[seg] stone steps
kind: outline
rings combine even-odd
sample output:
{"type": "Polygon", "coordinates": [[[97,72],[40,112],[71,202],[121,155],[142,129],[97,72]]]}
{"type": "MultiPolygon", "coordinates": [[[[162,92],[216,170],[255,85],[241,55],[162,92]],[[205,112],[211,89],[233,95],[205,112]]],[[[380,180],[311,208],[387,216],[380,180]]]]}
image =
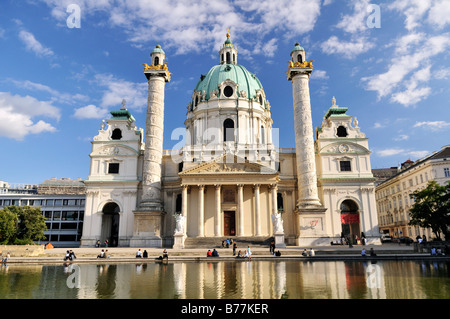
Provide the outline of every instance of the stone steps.
{"type": "MultiPolygon", "coordinates": [[[[254,247],[269,247],[270,242],[274,237],[200,237],[187,237],[185,240],[185,248],[202,248],[209,249],[218,248],[222,248],[222,241],[226,241],[226,239],[231,239],[237,243],[238,248],[247,248],[247,246],[254,247]]],[[[230,244],[230,248],[232,247],[230,244]]]]}

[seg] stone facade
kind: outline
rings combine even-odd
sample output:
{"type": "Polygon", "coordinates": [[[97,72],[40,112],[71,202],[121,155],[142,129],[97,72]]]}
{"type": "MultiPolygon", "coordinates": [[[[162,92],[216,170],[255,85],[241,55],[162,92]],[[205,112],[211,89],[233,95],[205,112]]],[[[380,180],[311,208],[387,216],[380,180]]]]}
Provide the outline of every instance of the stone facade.
{"type": "Polygon", "coordinates": [[[101,130],[92,143],[91,172],[87,182],[87,203],[82,245],[86,246],[111,238],[120,246],[161,246],[183,248],[187,237],[249,237],[263,239],[274,237],[279,248],[285,245],[329,245],[331,241],[340,240],[343,229],[350,235],[361,235],[362,231],[376,244],[378,232],[374,196],[373,177],[370,172],[370,155],[366,139],[357,127],[351,125],[352,116],[339,119],[351,134],[347,137],[340,137],[331,132],[338,123],[334,115],[325,119],[314,141],[308,83],[313,64],[305,61],[305,51],[297,45],[293,52],[288,74],[293,86],[293,98],[296,141],[296,149],[275,148],[272,138],[271,108],[258,77],[237,63],[237,51],[228,35],[223,47],[219,52],[220,63],[200,78],[187,108],[185,144],[174,150],[162,151],[162,139],[164,111],[164,83],[170,80],[162,49],[158,46],[152,53],[152,65],[145,65],[144,71],[149,83],[148,108],[145,141],[143,131],[136,128],[132,117],[125,108],[108,120],[108,127],[101,130]],[[346,199],[354,202],[351,213],[358,216],[357,226],[342,228],[340,204],[346,199]],[[342,174],[329,165],[346,156],[355,163],[349,174],[342,174]],[[120,169],[111,173],[107,169],[109,163],[119,164],[120,169]],[[122,131],[122,138],[117,140],[112,137],[116,128],[122,131]],[[338,148],[345,142],[349,148],[344,155],[338,148]]]}
{"type": "Polygon", "coordinates": [[[418,235],[422,236],[426,235],[430,240],[434,235],[429,228],[424,228],[408,225],[410,220],[409,209],[414,204],[410,196],[414,191],[422,189],[426,187],[429,181],[434,180],[442,185],[450,181],[450,145],[443,146],[441,150],[418,160],[414,162],[409,160],[405,161],[397,170],[397,174],[380,183],[376,188],[376,202],[378,210],[379,227],[382,232],[390,235],[395,238],[404,236],[409,237],[415,240],[418,235]]]}

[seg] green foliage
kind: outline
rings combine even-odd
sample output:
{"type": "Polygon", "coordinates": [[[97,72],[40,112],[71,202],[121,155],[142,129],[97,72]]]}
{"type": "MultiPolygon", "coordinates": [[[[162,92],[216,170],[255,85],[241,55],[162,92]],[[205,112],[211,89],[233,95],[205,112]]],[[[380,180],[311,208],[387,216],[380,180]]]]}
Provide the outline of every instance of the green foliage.
{"type": "Polygon", "coordinates": [[[446,240],[450,240],[450,182],[445,185],[440,185],[435,181],[430,181],[425,189],[415,191],[411,196],[415,200],[414,204],[410,210],[411,221],[408,224],[418,226],[425,228],[431,228],[432,232],[438,237],[442,234],[444,235],[446,240]]]}
{"type": "Polygon", "coordinates": [[[19,207],[17,206],[9,206],[0,211],[0,243],[5,244],[33,244],[34,241],[38,240],[45,239],[44,231],[46,230],[45,219],[40,209],[28,206],[19,207]]]}
{"type": "Polygon", "coordinates": [[[17,228],[18,218],[17,214],[14,213],[6,209],[2,209],[4,210],[0,210],[0,244],[4,245],[8,244],[13,241],[17,233],[17,228]]]}

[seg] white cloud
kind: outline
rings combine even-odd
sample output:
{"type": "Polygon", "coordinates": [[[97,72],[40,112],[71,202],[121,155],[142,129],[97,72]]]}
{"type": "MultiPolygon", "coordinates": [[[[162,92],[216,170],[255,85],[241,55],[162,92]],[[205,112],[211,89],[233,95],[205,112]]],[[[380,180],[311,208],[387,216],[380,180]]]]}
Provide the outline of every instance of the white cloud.
{"type": "Polygon", "coordinates": [[[450,2],[447,0],[397,0],[386,6],[390,10],[397,11],[405,15],[405,28],[410,31],[417,29],[423,26],[424,21],[438,29],[443,29],[448,24],[450,24],[450,2]]]}
{"type": "Polygon", "coordinates": [[[415,150],[408,150],[401,148],[387,148],[389,149],[385,149],[376,151],[376,154],[381,157],[386,157],[398,155],[401,155],[406,158],[421,158],[429,154],[429,152],[425,150],[413,151],[415,150]]]}
{"type": "Polygon", "coordinates": [[[43,56],[53,56],[54,52],[50,49],[45,47],[37,40],[36,39],[33,34],[27,31],[23,30],[22,29],[19,33],[19,37],[20,39],[25,45],[28,50],[33,52],[38,56],[42,57],[43,56]]]}
{"type": "Polygon", "coordinates": [[[408,154],[413,158],[422,158],[429,154],[429,151],[424,150],[422,151],[410,151],[408,154]]]}
{"type": "Polygon", "coordinates": [[[314,79],[321,80],[329,79],[329,77],[326,72],[327,71],[321,70],[314,70],[311,75],[311,79],[314,80],[314,79]]]}
{"type": "MultiPolygon", "coordinates": [[[[320,12],[321,0],[297,0],[293,6],[290,0],[273,1],[269,0],[258,1],[248,0],[201,0],[192,2],[179,0],[165,1],[137,1],[133,0],[109,1],[78,0],[77,3],[81,9],[82,19],[87,19],[100,11],[106,15],[108,20],[98,22],[122,29],[127,35],[130,42],[138,47],[143,44],[159,42],[164,48],[175,48],[178,54],[190,52],[198,52],[210,49],[217,50],[223,43],[225,36],[226,28],[230,28],[233,41],[239,41],[240,48],[253,52],[256,43],[267,43],[271,40],[265,38],[274,31],[280,32],[286,37],[291,37],[311,31],[314,27],[320,12]],[[214,49],[209,45],[214,42],[214,49]]],[[[74,0],[41,0],[49,6],[53,17],[64,24],[67,17],[66,8],[74,0]]],[[[262,49],[257,53],[271,56],[272,51],[262,49]]]]}
{"type": "Polygon", "coordinates": [[[440,0],[438,1],[434,1],[434,3],[432,7],[429,12],[428,19],[429,23],[436,26],[440,29],[444,28],[447,24],[450,24],[450,2],[447,0],[440,0]]]}
{"type": "Polygon", "coordinates": [[[72,115],[76,118],[81,119],[101,119],[106,117],[108,113],[108,110],[103,108],[98,107],[94,105],[88,105],[83,107],[75,109],[74,115],[72,115]]]}
{"type": "Polygon", "coordinates": [[[420,26],[420,22],[424,16],[430,8],[432,4],[432,0],[396,0],[386,7],[391,10],[395,10],[405,15],[406,19],[405,20],[405,25],[406,29],[410,31],[420,26]]]}
{"type": "Polygon", "coordinates": [[[434,72],[434,78],[441,80],[444,79],[448,79],[450,76],[450,68],[446,68],[448,69],[441,69],[434,72]]]}
{"type": "Polygon", "coordinates": [[[2,136],[18,140],[23,140],[28,134],[38,134],[44,132],[55,132],[57,129],[50,124],[42,120],[32,121],[38,117],[46,117],[59,120],[60,116],[60,110],[47,101],[40,101],[32,97],[28,96],[12,95],[8,92],[0,92],[0,136],[2,136]]]}
{"type": "Polygon", "coordinates": [[[52,101],[61,103],[70,104],[78,103],[80,101],[85,102],[89,100],[89,97],[83,94],[72,94],[60,92],[48,86],[43,84],[30,81],[29,80],[21,81],[10,79],[9,81],[16,85],[18,87],[23,88],[29,91],[39,91],[49,93],[52,101]]]}
{"type": "Polygon", "coordinates": [[[337,54],[341,55],[345,58],[352,59],[358,55],[368,51],[373,48],[375,44],[371,42],[364,36],[356,37],[350,41],[345,41],[339,40],[337,36],[331,36],[329,39],[321,44],[321,48],[324,53],[329,54],[337,54]]]}
{"type": "Polygon", "coordinates": [[[378,150],[376,153],[381,157],[393,156],[394,155],[405,153],[405,150],[400,148],[392,148],[388,149],[378,150]]]}
{"type": "Polygon", "coordinates": [[[435,131],[440,131],[445,129],[450,128],[450,122],[440,121],[423,121],[419,122],[416,122],[413,127],[422,127],[426,129],[430,129],[432,131],[437,132],[435,131]]]}
{"type": "Polygon", "coordinates": [[[336,27],[345,31],[349,33],[354,33],[367,30],[366,20],[368,16],[367,9],[370,4],[370,0],[353,0],[349,2],[353,9],[352,14],[347,15],[343,15],[336,27]]]}
{"type": "Polygon", "coordinates": [[[398,141],[404,141],[409,139],[409,136],[404,134],[402,134],[398,135],[399,136],[393,138],[393,140],[398,141]]]}
{"type": "Polygon", "coordinates": [[[373,128],[377,129],[380,128],[384,128],[385,126],[385,125],[378,122],[374,123],[374,124],[373,128]]]}
{"type": "Polygon", "coordinates": [[[96,74],[95,79],[96,83],[102,87],[106,87],[102,97],[100,105],[103,108],[120,105],[124,98],[126,101],[126,107],[129,109],[134,109],[139,111],[143,109],[147,106],[147,93],[148,84],[145,82],[141,83],[137,83],[115,78],[112,74],[96,74]]]}
{"type": "Polygon", "coordinates": [[[450,46],[450,34],[446,33],[426,38],[423,34],[418,38],[407,35],[401,38],[397,42],[396,53],[391,60],[386,72],[371,76],[362,78],[362,82],[366,82],[366,89],[378,92],[378,98],[393,94],[392,100],[398,102],[407,106],[411,103],[416,103],[426,97],[431,93],[431,89],[427,87],[418,88],[419,83],[426,83],[430,78],[430,68],[432,65],[432,59],[438,55],[447,51],[450,46]],[[419,38],[423,39],[421,46],[414,46],[414,49],[407,49],[411,43],[417,42],[419,38]],[[397,91],[403,87],[403,91],[397,91]],[[405,80],[409,75],[409,79],[405,80]],[[397,93],[391,93],[396,91],[397,93]]]}

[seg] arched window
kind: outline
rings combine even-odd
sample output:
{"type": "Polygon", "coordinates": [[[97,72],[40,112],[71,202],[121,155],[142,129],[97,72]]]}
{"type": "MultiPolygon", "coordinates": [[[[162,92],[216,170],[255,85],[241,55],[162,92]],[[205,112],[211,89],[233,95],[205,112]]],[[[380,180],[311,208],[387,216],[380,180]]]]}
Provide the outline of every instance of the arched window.
{"type": "Polygon", "coordinates": [[[198,96],[196,96],[195,101],[194,107],[195,105],[195,108],[198,104],[199,100],[198,96]]]}
{"type": "Polygon", "coordinates": [[[155,67],[157,65],[159,65],[159,57],[155,57],[154,62],[155,67]]]}
{"type": "Polygon", "coordinates": [[[176,207],[175,212],[181,212],[182,208],[182,195],[180,194],[178,194],[176,198],[176,207]]]}
{"type": "Polygon", "coordinates": [[[226,119],[223,124],[224,136],[224,142],[229,141],[234,141],[234,121],[231,119],[226,119]]]}
{"type": "Polygon", "coordinates": [[[122,134],[120,129],[116,128],[118,129],[114,129],[112,133],[111,138],[114,140],[120,140],[122,138],[122,134]]]}
{"type": "Polygon", "coordinates": [[[297,59],[298,62],[302,63],[303,61],[302,55],[300,54],[298,54],[297,59]]]}
{"type": "Polygon", "coordinates": [[[348,135],[347,130],[344,126],[339,126],[337,129],[337,136],[340,137],[346,137],[348,135]]]}
{"type": "Polygon", "coordinates": [[[261,144],[265,144],[266,142],[266,136],[265,136],[266,134],[264,126],[261,126],[261,144]]]}
{"type": "Polygon", "coordinates": [[[227,64],[231,64],[231,57],[230,52],[227,52],[226,55],[226,62],[227,64]]]}
{"type": "Polygon", "coordinates": [[[284,210],[283,198],[282,193],[277,193],[277,209],[279,212],[283,212],[284,210]]]}
{"type": "Polygon", "coordinates": [[[236,63],[236,57],[234,53],[233,56],[233,63],[236,63]]]}

